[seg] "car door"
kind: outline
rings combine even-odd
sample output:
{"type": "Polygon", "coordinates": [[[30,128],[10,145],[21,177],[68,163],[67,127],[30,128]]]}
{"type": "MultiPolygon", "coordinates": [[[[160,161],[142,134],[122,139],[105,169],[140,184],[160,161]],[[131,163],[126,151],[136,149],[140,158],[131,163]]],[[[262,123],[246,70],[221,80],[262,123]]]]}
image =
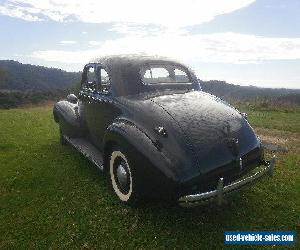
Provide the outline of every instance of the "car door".
{"type": "Polygon", "coordinates": [[[91,136],[93,129],[91,126],[91,122],[93,109],[92,101],[94,100],[94,96],[96,92],[97,88],[97,80],[98,82],[95,72],[95,64],[87,64],[84,69],[83,72],[82,76],[81,89],[79,93],[79,112],[82,124],[86,127],[85,128],[88,132],[88,136],[91,140],[91,136]]]}
{"type": "Polygon", "coordinates": [[[107,71],[103,66],[99,64],[93,65],[94,69],[94,74],[89,81],[94,80],[96,84],[92,86],[88,99],[86,106],[86,120],[89,131],[90,138],[94,145],[98,147],[102,151],[102,142],[107,128],[113,121],[120,112],[116,105],[113,97],[111,91],[111,87],[112,83],[107,71]]]}

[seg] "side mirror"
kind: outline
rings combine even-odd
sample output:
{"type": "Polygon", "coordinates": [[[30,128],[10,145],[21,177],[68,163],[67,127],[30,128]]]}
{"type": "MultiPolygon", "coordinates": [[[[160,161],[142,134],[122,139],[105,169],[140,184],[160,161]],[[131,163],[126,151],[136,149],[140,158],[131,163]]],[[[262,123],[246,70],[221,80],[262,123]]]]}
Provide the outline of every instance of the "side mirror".
{"type": "Polygon", "coordinates": [[[78,99],[76,95],[74,94],[69,94],[67,97],[67,101],[74,104],[77,104],[78,99]]]}

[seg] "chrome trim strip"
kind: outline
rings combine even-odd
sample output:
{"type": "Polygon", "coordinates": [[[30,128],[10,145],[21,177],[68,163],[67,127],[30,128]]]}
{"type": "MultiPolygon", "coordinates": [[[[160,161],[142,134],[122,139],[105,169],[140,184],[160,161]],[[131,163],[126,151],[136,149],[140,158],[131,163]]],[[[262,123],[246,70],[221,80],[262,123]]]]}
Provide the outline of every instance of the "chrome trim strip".
{"type": "Polygon", "coordinates": [[[239,190],[242,187],[246,185],[254,183],[257,180],[266,175],[273,176],[274,166],[275,166],[276,156],[274,155],[271,160],[264,163],[265,167],[261,170],[257,172],[252,175],[245,178],[241,180],[238,180],[226,186],[224,186],[224,179],[222,178],[219,179],[216,190],[214,190],[207,192],[189,195],[184,196],[179,198],[178,202],[180,206],[187,207],[191,207],[199,205],[200,202],[203,201],[215,198],[217,199],[217,204],[221,206],[223,199],[224,195],[225,195],[231,192],[239,190]]]}

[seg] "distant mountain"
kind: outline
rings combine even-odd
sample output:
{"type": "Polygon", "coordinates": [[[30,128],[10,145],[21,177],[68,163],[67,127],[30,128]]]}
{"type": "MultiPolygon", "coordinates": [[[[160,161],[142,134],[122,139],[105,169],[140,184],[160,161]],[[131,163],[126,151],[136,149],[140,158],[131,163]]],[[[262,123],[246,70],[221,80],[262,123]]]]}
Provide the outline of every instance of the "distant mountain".
{"type": "Polygon", "coordinates": [[[30,91],[50,91],[54,90],[65,89],[73,86],[80,81],[81,74],[74,72],[67,72],[60,69],[43,67],[41,66],[36,66],[28,64],[23,64],[16,61],[10,60],[0,60],[0,90],[7,90],[30,91]]]}
{"type": "MultiPolygon", "coordinates": [[[[0,60],[0,107],[4,105],[9,106],[13,105],[6,105],[8,102],[17,105],[24,103],[29,103],[33,100],[37,101],[45,99],[50,99],[54,97],[60,98],[70,91],[74,91],[79,84],[81,77],[81,72],[67,72],[60,69],[43,67],[20,63],[16,61],[8,60],[0,60]]],[[[212,80],[210,81],[203,81],[199,80],[203,90],[230,102],[249,102],[257,101],[262,102],[268,102],[272,104],[291,104],[300,106],[300,89],[281,89],[263,88],[251,86],[242,86],[230,84],[223,81],[212,80]]]]}
{"type": "Polygon", "coordinates": [[[264,88],[252,86],[242,86],[238,85],[230,84],[224,81],[213,80],[209,81],[203,81],[199,80],[203,91],[210,93],[219,97],[227,101],[238,101],[242,102],[247,101],[251,102],[256,101],[262,101],[267,100],[265,101],[281,104],[293,104],[300,105],[300,89],[271,88],[264,88]]]}

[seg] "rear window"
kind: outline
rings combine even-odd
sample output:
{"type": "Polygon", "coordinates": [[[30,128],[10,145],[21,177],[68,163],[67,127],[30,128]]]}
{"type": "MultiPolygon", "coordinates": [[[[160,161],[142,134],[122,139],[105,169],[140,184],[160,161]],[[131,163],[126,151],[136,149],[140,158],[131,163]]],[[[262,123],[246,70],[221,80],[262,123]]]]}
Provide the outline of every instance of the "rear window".
{"type": "Polygon", "coordinates": [[[154,66],[150,66],[144,67],[141,71],[142,81],[146,84],[151,84],[170,83],[189,83],[191,82],[188,74],[185,69],[179,66],[173,65],[152,65],[154,66]]]}

